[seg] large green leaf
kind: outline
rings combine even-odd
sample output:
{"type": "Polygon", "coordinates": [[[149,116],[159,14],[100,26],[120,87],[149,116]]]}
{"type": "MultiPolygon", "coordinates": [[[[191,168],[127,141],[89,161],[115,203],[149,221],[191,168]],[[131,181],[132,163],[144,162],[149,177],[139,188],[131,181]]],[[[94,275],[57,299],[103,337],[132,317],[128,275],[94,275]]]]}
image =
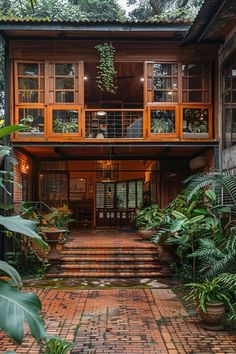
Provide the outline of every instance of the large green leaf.
{"type": "Polygon", "coordinates": [[[24,334],[24,322],[27,321],[32,335],[36,340],[40,340],[42,338],[46,335],[45,331],[44,322],[40,316],[41,304],[39,298],[35,294],[31,293],[26,293],[20,292],[15,288],[10,285],[4,281],[0,280],[0,328],[10,336],[14,340],[18,343],[22,342],[24,334]]]}
{"type": "Polygon", "coordinates": [[[11,134],[12,133],[16,131],[28,129],[29,128],[23,125],[11,125],[1,128],[0,129],[0,139],[1,139],[6,136],[11,134]]]}
{"type": "Polygon", "coordinates": [[[0,261],[0,270],[7,274],[7,275],[11,277],[12,283],[14,285],[18,287],[21,287],[22,285],[20,276],[18,272],[10,265],[6,262],[2,261],[0,261]]]}
{"type": "Polygon", "coordinates": [[[4,227],[13,232],[20,233],[27,236],[31,237],[39,241],[44,246],[48,246],[36,232],[36,225],[34,221],[24,219],[20,216],[19,215],[15,216],[11,216],[7,217],[3,216],[0,215],[0,225],[4,226],[4,227]]]}

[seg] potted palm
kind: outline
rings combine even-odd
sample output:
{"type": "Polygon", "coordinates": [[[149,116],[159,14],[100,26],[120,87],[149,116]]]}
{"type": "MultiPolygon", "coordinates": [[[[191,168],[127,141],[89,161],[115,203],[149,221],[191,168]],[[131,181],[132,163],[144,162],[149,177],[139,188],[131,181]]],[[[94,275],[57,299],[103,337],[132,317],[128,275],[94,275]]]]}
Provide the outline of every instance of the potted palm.
{"type": "Polygon", "coordinates": [[[202,327],[211,330],[220,330],[223,328],[222,321],[226,313],[228,314],[235,315],[235,311],[234,304],[235,300],[236,280],[236,275],[234,274],[225,273],[218,276],[210,280],[208,279],[202,282],[185,284],[190,291],[184,298],[188,300],[192,300],[197,306],[197,311],[200,316],[202,320],[202,327]]]}

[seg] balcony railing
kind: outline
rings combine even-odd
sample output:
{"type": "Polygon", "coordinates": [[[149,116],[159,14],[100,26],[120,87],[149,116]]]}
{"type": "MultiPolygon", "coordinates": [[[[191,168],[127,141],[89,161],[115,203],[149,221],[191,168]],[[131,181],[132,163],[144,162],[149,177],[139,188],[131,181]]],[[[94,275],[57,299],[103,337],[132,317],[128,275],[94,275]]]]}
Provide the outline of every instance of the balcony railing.
{"type": "Polygon", "coordinates": [[[83,110],[81,106],[49,106],[46,108],[17,107],[15,123],[22,123],[28,126],[27,130],[16,133],[15,140],[46,141],[65,141],[69,140],[78,141],[98,141],[99,139],[108,140],[136,140],[169,141],[173,140],[177,141],[202,140],[211,140],[213,137],[213,131],[211,106],[207,105],[188,105],[148,106],[143,109],[87,109],[83,110]]]}
{"type": "Polygon", "coordinates": [[[114,110],[108,109],[106,110],[85,110],[85,137],[91,139],[95,138],[98,139],[102,139],[106,138],[113,139],[118,139],[143,138],[143,110],[114,110]]]}

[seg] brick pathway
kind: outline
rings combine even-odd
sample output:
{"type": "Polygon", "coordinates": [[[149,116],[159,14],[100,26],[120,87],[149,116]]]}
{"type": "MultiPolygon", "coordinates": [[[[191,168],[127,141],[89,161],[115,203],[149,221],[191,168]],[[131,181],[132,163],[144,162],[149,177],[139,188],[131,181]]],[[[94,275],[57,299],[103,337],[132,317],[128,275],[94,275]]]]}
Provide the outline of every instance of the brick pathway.
{"type": "MultiPolygon", "coordinates": [[[[226,353],[231,354],[236,353],[236,335],[225,332],[219,332],[207,331],[201,328],[195,316],[188,312],[174,292],[170,289],[129,289],[91,290],[76,290],[34,289],[35,293],[39,295],[43,303],[43,313],[46,320],[48,335],[58,335],[68,340],[75,340],[74,354],[84,353],[97,354],[101,353],[138,354],[161,353],[180,354],[185,353],[198,354],[226,353]]],[[[5,336],[0,332],[0,353],[9,350],[14,350],[18,353],[31,354],[38,354],[39,350],[36,344],[28,334],[22,345],[17,347],[5,336]]]]}

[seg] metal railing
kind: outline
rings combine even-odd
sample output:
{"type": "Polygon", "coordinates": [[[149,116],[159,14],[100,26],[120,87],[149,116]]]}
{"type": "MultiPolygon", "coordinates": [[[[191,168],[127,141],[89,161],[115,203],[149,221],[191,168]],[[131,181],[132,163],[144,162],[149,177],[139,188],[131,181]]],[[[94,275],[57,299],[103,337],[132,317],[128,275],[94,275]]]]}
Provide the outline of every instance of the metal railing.
{"type": "Polygon", "coordinates": [[[143,115],[144,111],[141,109],[114,109],[116,110],[108,109],[101,109],[97,110],[95,109],[91,110],[87,109],[85,112],[85,137],[89,139],[102,139],[106,138],[115,139],[132,139],[143,138],[143,115]]]}

